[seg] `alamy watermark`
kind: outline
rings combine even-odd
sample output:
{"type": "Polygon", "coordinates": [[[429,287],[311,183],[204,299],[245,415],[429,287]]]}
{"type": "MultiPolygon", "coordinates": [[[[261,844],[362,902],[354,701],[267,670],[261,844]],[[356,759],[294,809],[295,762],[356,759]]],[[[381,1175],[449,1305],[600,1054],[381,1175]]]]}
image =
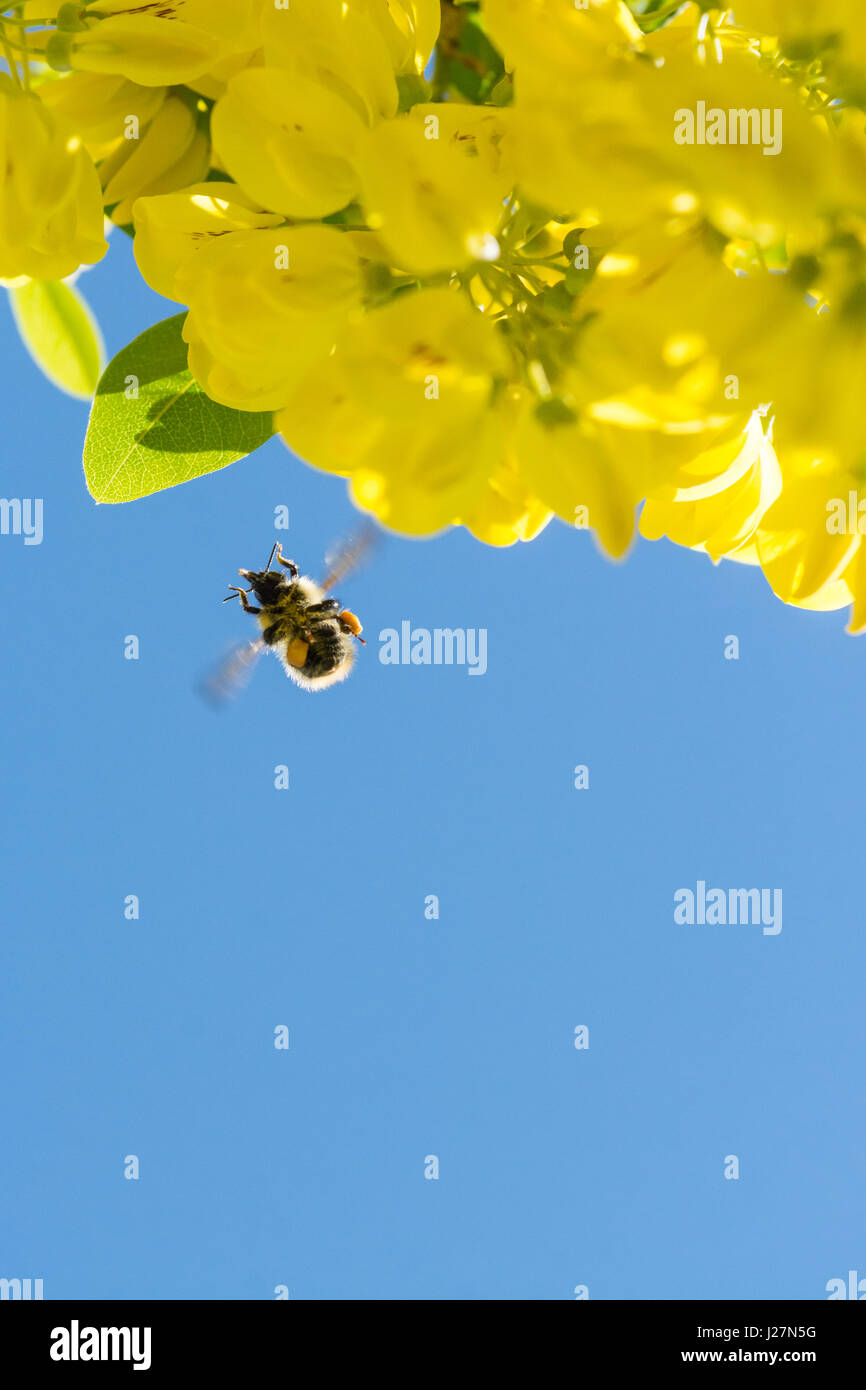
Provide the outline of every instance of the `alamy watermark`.
{"type": "Polygon", "coordinates": [[[43,535],[43,499],[20,498],[0,498],[0,535],[5,536],[9,535],[24,536],[24,545],[38,545],[42,543],[43,535]]]}
{"type": "Polygon", "coordinates": [[[483,675],[487,668],[487,629],[413,628],[410,620],[403,620],[399,631],[393,628],[383,629],[379,634],[379,660],[381,664],[422,665],[457,665],[467,667],[469,676],[483,675]]]}
{"type": "Polygon", "coordinates": [[[43,1300],[43,1278],[0,1278],[0,1300],[25,1301],[35,1300],[36,1301],[43,1300]]]}
{"type": "Polygon", "coordinates": [[[850,490],[847,498],[830,498],[826,504],[827,516],[825,526],[828,534],[841,535],[866,535],[866,499],[861,499],[856,490],[850,490]]]}
{"type": "Polygon", "coordinates": [[[839,1277],[828,1280],[825,1286],[829,1301],[845,1300],[862,1301],[866,1300],[866,1278],[860,1278],[857,1270],[848,1270],[847,1279],[839,1277]]]}
{"type": "Polygon", "coordinates": [[[129,1327],[81,1326],[77,1319],[73,1319],[69,1327],[57,1326],[51,1332],[50,1358],[55,1361],[118,1361],[131,1362],[134,1371],[150,1369],[152,1332],[150,1327],[129,1327]]]}
{"type": "Polygon", "coordinates": [[[674,892],[674,920],[677,924],[696,925],[762,925],[764,935],[777,935],[782,929],[782,889],[707,888],[705,881],[697,881],[696,890],[681,887],[674,892]]]}
{"type": "Polygon", "coordinates": [[[681,145],[761,145],[763,156],[777,156],[782,148],[782,125],[783,113],[782,109],[732,108],[728,110],[712,107],[708,109],[704,100],[699,100],[694,111],[689,108],[680,108],[674,112],[674,141],[681,145]]]}

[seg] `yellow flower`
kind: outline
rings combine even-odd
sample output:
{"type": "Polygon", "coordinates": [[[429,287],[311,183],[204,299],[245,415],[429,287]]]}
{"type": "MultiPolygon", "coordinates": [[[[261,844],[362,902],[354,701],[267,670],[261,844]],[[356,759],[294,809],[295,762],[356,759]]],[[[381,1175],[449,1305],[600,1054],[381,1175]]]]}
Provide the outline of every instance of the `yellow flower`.
{"type": "MultiPolygon", "coordinates": [[[[810,229],[844,194],[845,183],[826,123],[808,113],[798,90],[766,73],[734,27],[718,26],[713,41],[699,42],[694,24],[663,28],[643,42],[616,41],[613,6],[583,12],[565,7],[534,38],[526,31],[523,44],[514,46],[516,96],[507,149],[526,195],[544,205],[582,218],[604,218],[625,224],[661,213],[704,212],[727,237],[751,238],[767,246],[791,229],[810,229]],[[605,16],[605,26],[589,20],[605,16]]],[[[528,31],[531,5],[512,21],[528,31]]]]}
{"type": "Polygon", "coordinates": [[[118,76],[74,72],[40,88],[40,95],[71,135],[78,135],[96,163],[104,193],[104,203],[115,223],[126,227],[131,221],[131,206],[136,197],[174,191],[205,177],[211,162],[210,142],[199,117],[190,104],[164,87],[145,87],[118,76]]]}
{"type": "Polygon", "coordinates": [[[553,514],[548,507],[530,494],[513,459],[507,459],[492,473],[480,503],[461,517],[462,524],[478,539],[487,544],[498,547],[510,546],[517,541],[531,541],[548,524],[553,514]]]}
{"type": "Polygon", "coordinates": [[[839,580],[832,586],[828,586],[828,592],[815,595],[811,603],[804,603],[803,606],[830,608],[842,607],[849,602],[853,604],[848,629],[851,633],[860,633],[866,630],[866,547],[860,544],[839,580]]]}
{"type": "Polygon", "coordinates": [[[784,469],[788,455],[798,460],[797,473],[804,467],[810,475],[816,463],[847,470],[856,480],[866,469],[866,427],[862,406],[862,386],[866,373],[866,283],[860,283],[851,291],[846,301],[833,306],[828,312],[816,313],[806,307],[788,327],[785,341],[779,343],[773,366],[773,393],[776,439],[784,469]]]}
{"type": "MultiPolygon", "coordinates": [[[[368,135],[357,162],[361,186],[361,201],[369,224],[377,229],[397,265],[421,275],[463,266],[474,260],[495,260],[500,252],[495,236],[503,217],[503,204],[512,182],[510,171],[501,166],[496,141],[486,135],[477,108],[441,108],[417,107],[408,113],[380,125],[368,135]],[[456,122],[463,120],[466,137],[455,134],[456,122]]],[[[498,123],[502,112],[488,119],[498,123]]]]}
{"type": "Polygon", "coordinates": [[[846,471],[824,461],[810,461],[807,454],[795,453],[790,456],[781,455],[783,483],[782,494],[761,520],[756,539],[757,552],[764,574],[777,596],[785,602],[806,606],[823,590],[842,578],[861,546],[856,500],[849,518],[849,496],[852,491],[858,497],[856,482],[846,471]],[[830,529],[835,519],[833,503],[845,507],[843,523],[830,529]]]}
{"type": "Polygon", "coordinates": [[[683,544],[706,544],[711,554],[741,545],[773,499],[774,460],[754,412],[768,397],[759,393],[762,382],[741,349],[767,308],[759,287],[737,278],[727,269],[703,227],[682,221],[649,224],[631,236],[622,236],[601,258],[590,286],[576,302],[575,312],[585,316],[569,363],[544,362],[544,340],[540,340],[538,359],[527,364],[541,400],[528,399],[515,444],[521,474],[530,490],[565,520],[592,528],[609,554],[622,555],[632,539],[636,504],[650,496],[643,528],[648,535],[673,534],[683,544]],[[696,503],[730,487],[720,502],[696,503]]]}
{"type": "Polygon", "coordinates": [[[365,130],[396,113],[398,102],[397,74],[418,71],[421,50],[433,45],[438,27],[438,6],[423,0],[294,0],[288,8],[267,7],[262,20],[264,67],[254,64],[230,77],[212,115],[214,146],[225,168],[256,200],[291,217],[315,218],[329,215],[347,205],[358,194],[357,160],[365,130]]]}
{"type": "Polygon", "coordinates": [[[377,29],[385,40],[394,71],[398,74],[423,73],[437,40],[440,24],[441,12],[439,0],[360,0],[358,8],[377,29]]]}
{"type": "Polygon", "coordinates": [[[587,8],[578,8],[570,0],[485,0],[484,24],[514,73],[516,98],[507,137],[509,158],[517,169],[522,193],[531,200],[554,211],[578,213],[583,221],[594,218],[599,199],[591,196],[595,160],[608,164],[605,192],[620,191],[619,205],[629,218],[636,207],[648,202],[653,190],[648,172],[644,172],[646,133],[642,132],[628,84],[632,65],[628,60],[643,47],[643,37],[625,4],[617,0],[589,0],[587,8]],[[634,148],[633,153],[623,138],[626,130],[634,148]]]}
{"type": "MultiPolygon", "coordinates": [[[[498,177],[501,190],[509,193],[515,180],[515,171],[508,162],[504,148],[504,144],[512,113],[506,108],[449,101],[415,104],[409,118],[422,126],[427,143],[441,142],[477,163],[469,165],[475,171],[483,170],[498,177]]],[[[457,166],[464,174],[466,166],[457,166]]]]}
{"type": "Polygon", "coordinates": [[[768,245],[792,229],[811,227],[827,205],[841,194],[837,171],[838,156],[825,123],[810,115],[795,88],[763,72],[753,54],[733,46],[718,46],[700,63],[687,51],[669,52],[659,70],[642,64],[635,67],[635,88],[653,146],[657,177],[695,196],[712,221],[728,237],[746,237],[768,245]]]}
{"type": "Polygon", "coordinates": [[[504,55],[508,66],[520,74],[519,80],[549,88],[548,84],[571,96],[575,78],[593,75],[610,56],[618,56],[630,48],[642,48],[643,36],[626,5],[619,0],[589,0],[586,5],[576,5],[573,0],[485,0],[484,15],[487,30],[504,55]]]}
{"type": "Polygon", "coordinates": [[[128,130],[141,132],[155,117],[166,98],[166,87],[144,87],[117,75],[82,73],[69,73],[64,76],[45,83],[39,89],[40,100],[57,116],[58,121],[72,135],[77,135],[96,163],[113,152],[124,139],[128,130]]]}
{"type": "Polygon", "coordinates": [[[578,305],[592,317],[579,338],[575,405],[600,419],[633,430],[655,431],[661,459],[667,464],[685,463],[703,449],[744,429],[753,411],[766,400],[742,359],[740,344],[758,320],[765,303],[749,281],[734,277],[708,242],[700,225],[672,232],[665,223],[622,239],[600,262],[592,285],[578,305]]]}
{"type": "Polygon", "coordinates": [[[558,516],[581,529],[591,529],[606,552],[617,559],[626,552],[634,535],[634,510],[645,493],[646,480],[643,467],[636,463],[635,449],[620,429],[564,408],[558,417],[552,411],[546,419],[534,402],[527,400],[515,435],[513,447],[522,480],[529,491],[558,516]]]}
{"type": "MultiPolygon", "coordinates": [[[[352,492],[359,505],[395,529],[412,534],[428,534],[448,525],[474,522],[490,535],[495,529],[494,503],[502,504],[509,417],[496,400],[511,366],[495,328],[453,289],[432,289],[402,294],[386,306],[368,313],[339,338],[333,355],[313,368],[277,420],[277,427],[292,450],[319,468],[352,478],[352,492]]],[[[510,516],[518,525],[529,518],[533,505],[527,496],[515,505],[512,495],[510,516]]]]}
{"type": "Polygon", "coordinates": [[[830,587],[845,582],[855,599],[854,629],[858,631],[866,619],[862,541],[866,531],[866,432],[860,403],[866,364],[866,287],[859,285],[846,301],[823,314],[808,313],[790,330],[777,366],[774,401],[776,446],[782,470],[783,493],[763,518],[756,537],[759,560],[772,589],[786,602],[810,607],[830,587]]]}
{"type": "Polygon", "coordinates": [[[185,306],[190,370],[212,399],[237,409],[274,412],[284,440],[313,465],[349,478],[356,503],[395,529],[420,536],[456,524],[497,547],[533,537],[553,515],[593,532],[608,555],[622,557],[639,530],[710,555],[759,567],[784,602],[821,611],[852,603],[851,630],[866,629],[866,441],[861,401],[866,368],[866,35],[861,0],[742,0],[730,11],[695,0],[645,36],[625,0],[482,0],[474,17],[449,4],[444,66],[454,81],[441,102],[413,104],[440,27],[440,0],[110,0],[78,6],[26,0],[27,50],[70,74],[28,95],[0,76],[0,279],[61,276],[103,255],[99,192],[116,221],[135,224],[135,258],[148,285],[185,306]],[[490,53],[485,33],[503,54],[508,74],[485,106],[446,99],[478,79],[490,53]],[[210,168],[232,181],[204,182],[210,168]]]}
{"type": "Polygon", "coordinates": [[[655,540],[664,535],[677,544],[706,552],[715,562],[724,557],[758,564],[758,556],[752,544],[759,522],[781,493],[781,473],[763,419],[756,411],[745,430],[699,454],[671,475],[665,486],[648,499],[642,511],[639,530],[643,536],[655,540]]]}
{"type": "Polygon", "coordinates": [[[262,36],[266,65],[306,76],[311,81],[348,101],[367,126],[396,113],[399,99],[394,66],[382,24],[370,19],[364,0],[292,0],[288,8],[265,7],[262,19],[262,36]]]}
{"type": "Polygon", "coordinates": [[[261,204],[290,216],[313,218],[325,216],[347,205],[357,193],[358,181],[353,162],[366,127],[354,107],[340,95],[299,72],[289,76],[280,69],[254,67],[241,72],[229,81],[226,92],[214,107],[211,126],[215,150],[229,174],[261,204]]]}
{"type": "Polygon", "coordinates": [[[167,298],[183,302],[177,284],[178,274],[186,269],[198,254],[217,240],[233,232],[272,228],[282,225],[281,216],[262,210],[237,186],[228,182],[203,182],[175,193],[139,198],[133,208],[135,231],[134,252],[140,273],[150,287],[167,298]]]}
{"type": "Polygon", "coordinates": [[[132,206],[137,197],[171,192],[203,178],[210,164],[210,145],[206,135],[198,127],[195,116],[188,103],[175,96],[169,96],[137,140],[123,140],[99,167],[105,206],[111,209],[112,220],[123,227],[132,221],[132,206]]]}
{"type": "Polygon", "coordinates": [[[259,16],[263,0],[161,0],[134,6],[127,0],[101,0],[97,11],[82,8],[84,28],[54,34],[46,42],[45,53],[49,62],[61,69],[70,67],[80,71],[121,75],[145,86],[188,83],[200,78],[231,53],[252,49],[257,42],[259,16]]]}
{"type": "Polygon", "coordinates": [[[183,333],[189,345],[189,366],[206,393],[219,403],[246,410],[276,410],[283,406],[312,364],[328,357],[339,335],[362,302],[363,284],[360,258],[345,235],[333,228],[313,225],[233,232],[215,237],[179,268],[173,288],[189,309],[183,333]]]}
{"type": "Polygon", "coordinates": [[[248,51],[234,53],[220,60],[202,76],[193,80],[187,84],[192,90],[214,101],[224,95],[232,78],[249,67],[263,68],[263,54],[261,49],[252,49],[248,51]]]}
{"type": "Polygon", "coordinates": [[[164,87],[144,87],[121,77],[86,73],[73,73],[43,86],[39,94],[71,134],[79,137],[96,163],[104,193],[104,204],[116,224],[126,226],[131,222],[131,206],[136,197],[174,191],[204,177],[210,165],[210,143],[189,102],[180,99],[164,87]]]}
{"type": "Polygon", "coordinates": [[[832,60],[839,51],[845,57],[861,64],[866,56],[866,37],[864,33],[862,0],[737,0],[736,13],[738,22],[783,40],[785,54],[794,58],[809,59],[829,55],[832,60]]]}
{"type": "Polygon", "coordinates": [[[104,238],[101,191],[92,162],[79,141],[58,129],[56,120],[36,95],[22,93],[7,75],[0,75],[0,274],[5,280],[24,275],[37,279],[61,279],[71,274],[81,263],[92,264],[100,260],[108,248],[104,238]]]}

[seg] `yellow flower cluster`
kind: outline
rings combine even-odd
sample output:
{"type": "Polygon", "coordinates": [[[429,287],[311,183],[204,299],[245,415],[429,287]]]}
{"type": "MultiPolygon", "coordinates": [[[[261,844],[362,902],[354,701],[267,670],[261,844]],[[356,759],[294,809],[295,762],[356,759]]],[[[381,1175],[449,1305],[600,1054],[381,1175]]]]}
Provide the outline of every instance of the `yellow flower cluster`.
{"type": "Polygon", "coordinates": [[[137,264],[149,286],[185,307],[190,371],[213,401],[243,411],[271,411],[287,444],[311,464],[349,478],[357,504],[397,530],[422,535],[458,523],[495,546],[532,538],[553,515],[592,531],[609,555],[622,556],[640,533],[759,567],[782,600],[815,610],[853,605],[852,630],[866,629],[866,419],[860,405],[866,358],[866,22],[861,0],[737,0],[735,15],[697,0],[444,0],[101,0],[91,5],[29,0],[0,16],[10,76],[0,78],[0,274],[59,278],[102,255],[101,212],[134,233],[137,264]]]}

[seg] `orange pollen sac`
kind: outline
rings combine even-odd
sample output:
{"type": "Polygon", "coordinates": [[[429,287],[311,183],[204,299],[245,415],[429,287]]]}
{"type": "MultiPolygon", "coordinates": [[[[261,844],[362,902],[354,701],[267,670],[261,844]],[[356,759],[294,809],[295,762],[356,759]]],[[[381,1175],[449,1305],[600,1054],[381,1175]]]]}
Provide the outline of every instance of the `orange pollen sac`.
{"type": "Polygon", "coordinates": [[[309,644],[301,638],[296,637],[289,643],[286,653],[286,658],[289,664],[298,670],[303,667],[306,661],[309,650],[309,644]]]}
{"type": "Polygon", "coordinates": [[[360,636],[363,628],[357,616],[352,613],[348,610],[343,610],[339,615],[342,623],[344,623],[355,636],[360,636]]]}

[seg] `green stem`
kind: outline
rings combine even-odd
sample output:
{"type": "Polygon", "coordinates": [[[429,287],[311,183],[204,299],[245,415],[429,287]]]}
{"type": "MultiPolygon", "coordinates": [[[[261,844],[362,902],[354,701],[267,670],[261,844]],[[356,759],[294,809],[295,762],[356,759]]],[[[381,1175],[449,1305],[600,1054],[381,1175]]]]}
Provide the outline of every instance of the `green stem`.
{"type": "Polygon", "coordinates": [[[10,74],[17,86],[21,87],[21,79],[9,43],[8,43],[3,20],[0,18],[0,44],[8,66],[10,74]]]}
{"type": "Polygon", "coordinates": [[[514,272],[521,280],[528,281],[535,287],[536,291],[543,290],[546,286],[545,282],[522,265],[515,265],[514,272]]]}
{"type": "Polygon", "coordinates": [[[526,266],[550,265],[568,259],[562,251],[543,258],[525,258],[515,255],[511,258],[513,263],[516,267],[526,266]]]}
{"type": "Polygon", "coordinates": [[[30,91],[30,60],[29,49],[27,41],[27,32],[25,28],[21,32],[21,36],[23,43],[24,56],[22,62],[22,71],[25,91],[30,91]]]}
{"type": "Polygon", "coordinates": [[[29,52],[27,46],[22,44],[17,40],[4,32],[3,36],[0,40],[4,49],[10,49],[19,55],[29,52]]]}

